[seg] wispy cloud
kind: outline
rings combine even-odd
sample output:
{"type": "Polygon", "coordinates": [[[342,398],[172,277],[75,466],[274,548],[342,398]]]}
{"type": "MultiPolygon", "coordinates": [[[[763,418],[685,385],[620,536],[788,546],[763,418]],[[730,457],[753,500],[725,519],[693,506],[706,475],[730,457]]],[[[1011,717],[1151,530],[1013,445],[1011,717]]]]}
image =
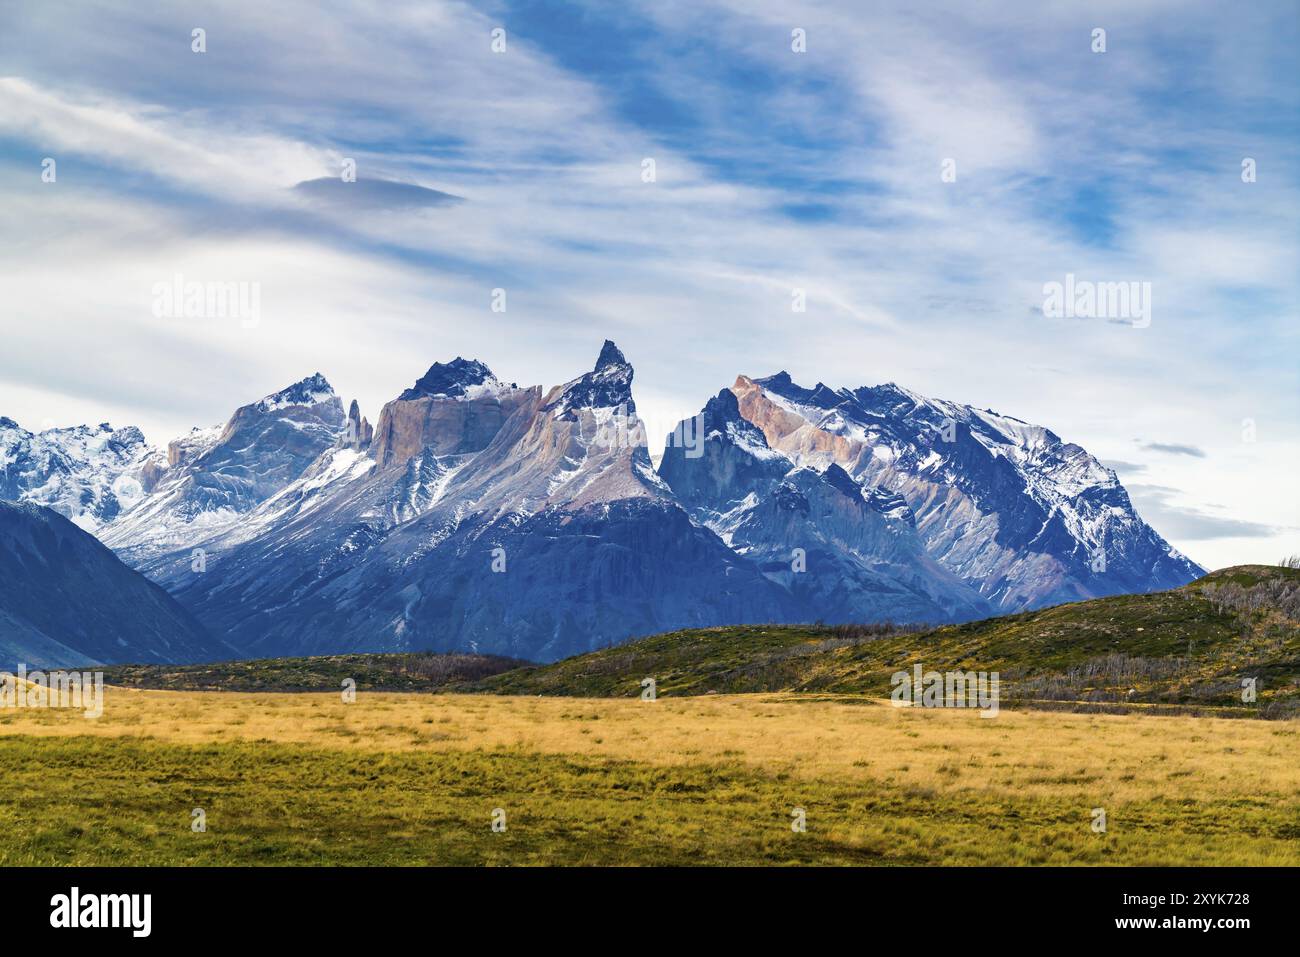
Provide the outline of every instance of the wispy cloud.
{"type": "Polygon", "coordinates": [[[342,206],[351,210],[368,210],[421,209],[451,205],[462,201],[462,197],[410,183],[389,180],[365,178],[353,181],[345,181],[341,177],[331,176],[305,181],[296,185],[295,191],[319,203],[342,206]]]}
{"type": "Polygon", "coordinates": [[[1214,514],[1196,506],[1177,504],[1182,495],[1178,490],[1156,485],[1134,483],[1126,486],[1134,503],[1150,523],[1163,530],[1167,536],[1196,542],[1228,538],[1273,538],[1281,531],[1278,527],[1214,514]]]}
{"type": "Polygon", "coordinates": [[[1146,466],[1141,464],[1129,462],[1121,460],[1107,459],[1102,461],[1103,466],[1111,469],[1122,476],[1139,474],[1146,471],[1146,466]]]}
{"type": "Polygon", "coordinates": [[[7,341],[0,401],[14,417],[136,418],[155,438],[222,418],[233,395],[250,398],[318,367],[373,409],[436,358],[477,355],[511,380],[556,383],[588,366],[593,342],[612,334],[635,363],[646,414],[694,409],[741,370],[786,367],[799,379],[847,386],[894,380],[926,393],[1004,410],[1123,461],[1130,435],[1194,437],[1194,443],[1148,443],[1150,481],[1184,489],[1191,504],[1222,501],[1262,528],[1261,502],[1280,502],[1277,527],[1300,525],[1285,479],[1300,467],[1299,279],[1300,93],[1275,78],[1296,72],[1300,39],[1293,13],[1263,4],[1226,14],[1213,3],[1052,3],[1006,15],[964,3],[797,4],[764,0],[666,0],[646,5],[416,2],[331,4],[223,2],[196,14],[181,6],[147,9],[86,0],[71,13],[38,3],[8,9],[0,47],[0,227],[7,341]],[[154,322],[147,311],[150,284],[176,274],[261,281],[267,319],[257,331],[154,322]],[[1044,320],[1041,288],[1069,272],[1093,280],[1152,282],[1152,326],[1044,320]],[[1242,454],[1241,420],[1255,421],[1261,441],[1242,454]],[[58,159],[58,183],[41,184],[39,161],[58,159]],[[1108,52],[1090,52],[1091,28],[1108,29],[1108,52]],[[208,53],[190,52],[192,27],[207,29],[208,53]],[[490,311],[493,288],[508,290],[508,312],[490,311]],[[345,158],[357,162],[358,183],[337,180],[345,158]],[[494,27],[507,30],[507,52],[491,51],[494,27]],[[1240,179],[1245,156],[1258,162],[1257,182],[1240,179]],[[791,50],[791,29],[806,31],[807,53],[791,50]],[[806,290],[807,312],[792,311],[793,290],[806,290]],[[955,161],[956,182],[940,180],[943,160],[955,161]],[[128,348],[132,362],[94,361],[128,348]]]}
{"type": "Polygon", "coordinates": [[[1206,454],[1203,450],[1195,446],[1187,444],[1154,442],[1135,440],[1139,448],[1149,451],[1159,452],[1168,454],[1188,456],[1198,458],[1205,458],[1206,454]]]}
{"type": "MultiPolygon", "coordinates": [[[[0,96],[6,107],[0,114],[0,134],[40,145],[45,152],[58,156],[89,157],[95,166],[111,166],[148,174],[162,180],[247,200],[268,199],[271,192],[310,177],[322,175],[330,169],[326,150],[283,136],[247,134],[211,123],[195,123],[180,113],[96,95],[86,98],[65,96],[20,77],[1,77],[0,96]]],[[[64,177],[75,176],[76,163],[65,163],[64,177]]]]}

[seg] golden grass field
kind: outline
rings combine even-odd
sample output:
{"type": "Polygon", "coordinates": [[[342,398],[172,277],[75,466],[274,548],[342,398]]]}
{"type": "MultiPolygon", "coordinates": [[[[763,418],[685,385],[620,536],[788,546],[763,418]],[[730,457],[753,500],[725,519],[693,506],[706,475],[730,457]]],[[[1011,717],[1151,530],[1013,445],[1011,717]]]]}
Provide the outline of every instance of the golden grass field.
{"type": "Polygon", "coordinates": [[[1300,864],[1300,723],[1004,710],[991,720],[974,711],[896,708],[877,699],[785,694],[720,695],[654,700],[361,693],[348,705],[335,694],[144,691],[110,688],[98,721],[67,710],[0,711],[0,750],[6,770],[0,792],[3,863],[690,864],[1300,864]],[[191,832],[192,808],[205,808],[208,831],[191,832]],[[498,806],[506,811],[506,832],[492,832],[490,815],[498,806]],[[794,807],[806,810],[806,833],[790,830],[794,807]],[[1094,807],[1106,811],[1106,833],[1092,831],[1094,807]]]}

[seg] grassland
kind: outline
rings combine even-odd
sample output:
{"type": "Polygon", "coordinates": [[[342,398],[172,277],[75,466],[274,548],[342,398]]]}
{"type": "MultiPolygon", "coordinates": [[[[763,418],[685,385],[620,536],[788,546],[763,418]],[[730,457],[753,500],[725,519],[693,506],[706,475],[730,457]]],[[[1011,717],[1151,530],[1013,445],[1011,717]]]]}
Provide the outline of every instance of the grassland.
{"type": "Polygon", "coordinates": [[[667,633],[542,667],[473,655],[349,655],[177,667],[112,667],[102,718],[55,710],[0,710],[0,864],[935,864],[1300,865],[1300,720],[1240,721],[1227,717],[1295,718],[1300,707],[1300,571],[1251,565],[1220,572],[1173,592],[1102,599],[924,632],[875,627],[750,626],[667,633]],[[965,709],[894,708],[887,701],[892,673],[917,664],[928,670],[1000,671],[1002,708],[993,719],[965,709]],[[1258,701],[1241,701],[1243,677],[1257,678],[1258,701]],[[655,678],[659,700],[639,700],[645,677],[655,678]],[[356,682],[356,701],[343,702],[339,688],[347,677],[356,682]],[[205,810],[207,830],[191,831],[192,809],[205,810]],[[806,832],[790,829],[796,807],[806,812],[806,832]],[[1106,812],[1105,833],[1092,830],[1097,808],[1106,812]],[[505,831],[490,827],[497,808],[505,812],[505,831]]]}
{"type": "Polygon", "coordinates": [[[350,705],[334,694],[162,692],[109,688],[103,718],[89,721],[74,711],[0,711],[0,863],[6,864],[1181,864],[1300,864],[1300,723],[1177,718],[1004,711],[993,720],[960,710],[898,709],[876,699],[810,693],[664,697],[656,700],[363,693],[350,705]],[[806,809],[807,833],[791,831],[791,810],[806,809]],[[1106,810],[1106,833],[1093,833],[1092,808],[1106,810]],[[191,831],[191,810],[205,810],[207,831],[191,831]],[[490,829],[495,807],[506,812],[505,832],[490,829]]]}

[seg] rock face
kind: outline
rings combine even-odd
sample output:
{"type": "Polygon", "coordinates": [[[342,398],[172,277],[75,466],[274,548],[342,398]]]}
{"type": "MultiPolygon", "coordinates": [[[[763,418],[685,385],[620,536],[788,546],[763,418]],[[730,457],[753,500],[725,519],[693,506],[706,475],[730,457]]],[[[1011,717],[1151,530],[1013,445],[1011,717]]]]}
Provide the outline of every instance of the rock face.
{"type": "Polygon", "coordinates": [[[194,461],[190,473],[195,485],[220,504],[240,512],[269,497],[293,480],[327,448],[337,441],[345,423],[341,403],[324,377],[318,373],[274,394],[236,410],[214,443],[203,450],[194,461]]]}
{"type": "Polygon", "coordinates": [[[681,502],[690,509],[702,512],[702,520],[729,512],[741,505],[748,496],[766,494],[794,465],[788,458],[770,448],[762,431],[741,416],[735,394],[724,388],[703,407],[697,424],[687,420],[682,422],[665,446],[658,471],[681,502]],[[702,452],[696,445],[690,438],[703,441],[702,452]]]}
{"type": "Polygon", "coordinates": [[[375,459],[381,468],[403,464],[426,448],[435,456],[461,455],[482,450],[510,416],[525,400],[525,390],[499,382],[483,363],[457,358],[449,363],[435,363],[423,377],[382,410],[375,433],[375,459]]]}
{"type": "Polygon", "coordinates": [[[733,387],[741,414],[761,429],[768,444],[796,463],[824,469],[835,463],[860,484],[900,495],[913,511],[918,535],[931,557],[973,588],[998,612],[1007,612],[1112,594],[1178,587],[1205,572],[1175,550],[1138,517],[1116,475],[1077,445],[1066,443],[1049,430],[989,411],[920,396],[892,384],[855,389],[801,388],[784,372],[762,379],[739,377],[733,387]]]}
{"type": "Polygon", "coordinates": [[[36,667],[77,667],[96,663],[135,662],[181,663],[234,657],[233,650],[213,637],[165,591],[122,563],[107,547],[54,511],[34,504],[0,501],[0,640],[0,668],[11,670],[21,663],[36,667]]]}
{"type": "Polygon", "coordinates": [[[358,402],[354,399],[349,408],[345,433],[341,440],[344,447],[355,449],[361,451],[369,448],[373,440],[373,429],[367,419],[361,416],[358,402]]]}
{"type": "MultiPolygon", "coordinates": [[[[736,395],[724,389],[705,406],[700,417],[703,442],[694,456],[686,443],[667,444],[659,472],[698,523],[713,531],[738,554],[756,563],[768,578],[782,585],[795,600],[800,620],[890,620],[916,622],[963,620],[991,613],[976,591],[930,558],[916,530],[915,515],[902,497],[858,484],[834,462],[822,469],[800,464],[768,446],[764,432],[742,417],[736,395]]],[[[673,435],[689,435],[690,424],[683,422],[673,435]]]]}
{"type": "Polygon", "coordinates": [[[22,428],[14,420],[0,416],[0,500],[31,502],[49,507],[88,530],[97,531],[151,492],[166,465],[163,455],[146,444],[143,434],[133,426],[114,430],[109,424],[49,429],[36,435],[22,428]]]}

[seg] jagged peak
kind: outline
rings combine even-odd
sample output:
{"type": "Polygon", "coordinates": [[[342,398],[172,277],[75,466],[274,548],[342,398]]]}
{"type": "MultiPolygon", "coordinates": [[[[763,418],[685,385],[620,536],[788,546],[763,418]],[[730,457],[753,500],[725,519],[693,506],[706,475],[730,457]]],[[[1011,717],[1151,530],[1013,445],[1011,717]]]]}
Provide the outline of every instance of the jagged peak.
{"type": "Polygon", "coordinates": [[[790,374],[783,370],[773,375],[753,379],[754,384],[769,392],[803,405],[819,405],[826,408],[838,403],[839,395],[819,381],[814,389],[807,389],[794,382],[790,374]]]}
{"type": "Polygon", "coordinates": [[[289,407],[300,406],[308,407],[326,402],[336,397],[333,388],[321,373],[316,372],[311,375],[279,391],[263,398],[256,404],[261,411],[272,411],[289,407]]]}
{"type": "Polygon", "coordinates": [[[846,399],[843,390],[836,390],[819,381],[811,391],[811,397],[815,403],[829,407],[842,403],[846,399]]]}
{"type": "Polygon", "coordinates": [[[919,404],[923,404],[928,401],[926,397],[904,387],[893,381],[889,381],[876,387],[876,391],[883,393],[890,393],[910,400],[919,404]]]}
{"type": "Polygon", "coordinates": [[[625,414],[634,415],[636,410],[631,391],[634,369],[610,339],[605,341],[595,369],[559,387],[559,395],[549,403],[555,418],[572,417],[572,409],[588,409],[621,408],[625,414]]]}
{"type": "Polygon", "coordinates": [[[794,385],[791,375],[786,370],[782,370],[770,376],[754,378],[751,381],[765,388],[770,387],[776,389],[788,388],[794,385]]]}
{"type": "MultiPolygon", "coordinates": [[[[409,400],[430,397],[446,397],[459,398],[472,397],[479,392],[495,392],[503,386],[485,363],[478,360],[468,360],[458,356],[446,363],[435,362],[421,378],[417,380],[414,386],[399,395],[399,400],[409,400]]],[[[517,388],[512,382],[509,388],[517,388]]]]}
{"type": "Polygon", "coordinates": [[[602,348],[593,371],[599,372],[611,365],[628,365],[625,356],[612,340],[605,339],[602,348]]]}
{"type": "Polygon", "coordinates": [[[361,415],[359,401],[354,398],[351,402],[348,410],[345,429],[339,440],[343,446],[363,450],[369,447],[373,439],[373,429],[366,418],[361,415]]]}
{"type": "Polygon", "coordinates": [[[720,441],[740,450],[753,459],[766,462],[772,461],[789,462],[784,454],[770,448],[761,429],[746,419],[741,413],[735,392],[730,389],[723,389],[707,401],[698,417],[699,421],[698,434],[690,419],[683,420],[667,438],[666,448],[685,443],[691,435],[700,434],[708,441],[720,441]]]}
{"type": "Polygon", "coordinates": [[[145,444],[145,437],[142,431],[136,426],[127,426],[111,431],[108,444],[121,448],[145,444]]]}
{"type": "Polygon", "coordinates": [[[705,428],[715,428],[724,423],[743,421],[736,396],[732,390],[724,388],[715,396],[709,399],[702,410],[705,428]]]}

